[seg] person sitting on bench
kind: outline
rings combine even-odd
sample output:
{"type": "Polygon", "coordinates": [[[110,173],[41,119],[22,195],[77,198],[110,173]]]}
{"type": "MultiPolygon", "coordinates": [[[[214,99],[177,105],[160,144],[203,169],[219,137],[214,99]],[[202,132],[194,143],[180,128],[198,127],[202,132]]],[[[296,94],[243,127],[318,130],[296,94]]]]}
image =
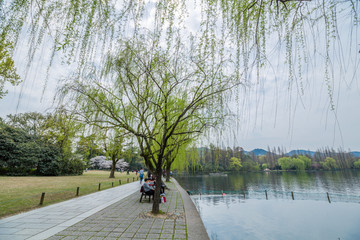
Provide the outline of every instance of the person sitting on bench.
{"type": "Polygon", "coordinates": [[[146,180],[148,181],[145,181],[142,187],[143,187],[144,192],[148,195],[154,195],[155,185],[154,187],[154,182],[150,180],[146,180]]]}
{"type": "MultiPolygon", "coordinates": [[[[166,186],[162,180],[161,181],[161,185],[160,192],[161,194],[166,192],[165,191],[166,186]]],[[[154,187],[158,186],[157,185],[156,180],[156,178],[154,178],[153,183],[154,183],[154,187]]]]}

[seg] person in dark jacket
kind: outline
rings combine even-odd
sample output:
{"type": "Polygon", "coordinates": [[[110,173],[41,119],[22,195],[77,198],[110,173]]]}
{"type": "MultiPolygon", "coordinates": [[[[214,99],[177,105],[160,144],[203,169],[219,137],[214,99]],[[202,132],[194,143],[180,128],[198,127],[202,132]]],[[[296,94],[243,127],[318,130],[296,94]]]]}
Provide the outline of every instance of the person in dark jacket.
{"type": "Polygon", "coordinates": [[[149,195],[153,195],[155,190],[155,186],[153,181],[149,180],[148,180],[144,182],[143,186],[142,186],[145,193],[149,195]]]}

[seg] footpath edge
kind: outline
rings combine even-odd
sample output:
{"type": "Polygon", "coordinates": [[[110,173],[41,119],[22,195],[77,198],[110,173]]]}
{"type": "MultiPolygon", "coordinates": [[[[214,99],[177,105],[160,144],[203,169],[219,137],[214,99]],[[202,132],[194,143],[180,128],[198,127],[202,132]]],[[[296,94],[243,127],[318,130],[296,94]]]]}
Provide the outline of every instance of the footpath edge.
{"type": "Polygon", "coordinates": [[[174,182],[177,188],[180,193],[183,200],[185,213],[187,230],[189,240],[209,240],[209,236],[208,235],[205,227],[199,213],[196,208],[193,202],[188,194],[180,185],[176,180],[175,178],[170,179],[174,182]]]}

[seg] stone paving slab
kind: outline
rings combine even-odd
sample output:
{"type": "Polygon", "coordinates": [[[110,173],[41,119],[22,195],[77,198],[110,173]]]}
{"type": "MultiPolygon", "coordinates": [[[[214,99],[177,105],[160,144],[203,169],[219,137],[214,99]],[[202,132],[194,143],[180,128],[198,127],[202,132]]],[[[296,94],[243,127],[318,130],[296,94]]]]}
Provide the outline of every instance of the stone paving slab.
{"type": "Polygon", "coordinates": [[[153,202],[149,203],[149,199],[144,199],[140,204],[139,182],[135,182],[56,204],[0,220],[0,240],[21,240],[25,239],[40,240],[44,239],[55,240],[89,239],[93,240],[97,239],[108,240],[145,239],[182,239],[207,240],[209,239],[199,214],[190,198],[177,182],[174,180],[166,185],[171,189],[166,191],[166,196],[167,202],[160,204],[160,210],[166,214],[164,218],[150,216],[146,214],[151,212],[153,202]]]}
{"type": "Polygon", "coordinates": [[[167,202],[160,204],[160,210],[168,215],[166,218],[152,217],[146,214],[151,212],[153,200],[149,203],[148,199],[144,199],[140,204],[140,193],[136,192],[120,201],[113,204],[64,230],[49,238],[47,240],[70,239],[89,239],[93,240],[98,239],[182,239],[188,239],[185,218],[185,211],[182,197],[174,183],[167,183],[167,186],[171,189],[166,191],[166,196],[167,202]]]}
{"type": "Polygon", "coordinates": [[[6,218],[0,219],[0,240],[18,240],[29,239],[36,240],[45,239],[81,221],[116,202],[138,191],[139,187],[139,181],[126,184],[116,187],[69,200],[37,209],[31,211],[6,218]]]}

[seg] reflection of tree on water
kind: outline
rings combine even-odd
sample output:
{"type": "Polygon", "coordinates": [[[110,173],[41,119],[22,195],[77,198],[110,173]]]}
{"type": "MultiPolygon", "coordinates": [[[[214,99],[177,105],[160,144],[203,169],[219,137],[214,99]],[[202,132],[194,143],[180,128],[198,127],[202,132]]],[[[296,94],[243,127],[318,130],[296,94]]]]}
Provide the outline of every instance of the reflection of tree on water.
{"type": "Polygon", "coordinates": [[[265,189],[270,199],[292,199],[291,192],[294,192],[295,200],[320,200],[327,201],[326,193],[329,193],[332,201],[338,201],[355,202],[360,200],[360,171],[336,171],[334,172],[272,172],[268,174],[264,173],[251,173],[231,174],[227,177],[211,176],[205,175],[194,177],[190,176],[186,177],[177,177],[182,186],[193,194],[201,194],[204,199],[206,194],[215,196],[206,196],[206,201],[210,201],[214,204],[225,203],[228,201],[240,201],[243,197],[244,192],[247,198],[265,199],[265,189]],[[223,197],[220,196],[223,191],[227,195],[223,197]]]}

